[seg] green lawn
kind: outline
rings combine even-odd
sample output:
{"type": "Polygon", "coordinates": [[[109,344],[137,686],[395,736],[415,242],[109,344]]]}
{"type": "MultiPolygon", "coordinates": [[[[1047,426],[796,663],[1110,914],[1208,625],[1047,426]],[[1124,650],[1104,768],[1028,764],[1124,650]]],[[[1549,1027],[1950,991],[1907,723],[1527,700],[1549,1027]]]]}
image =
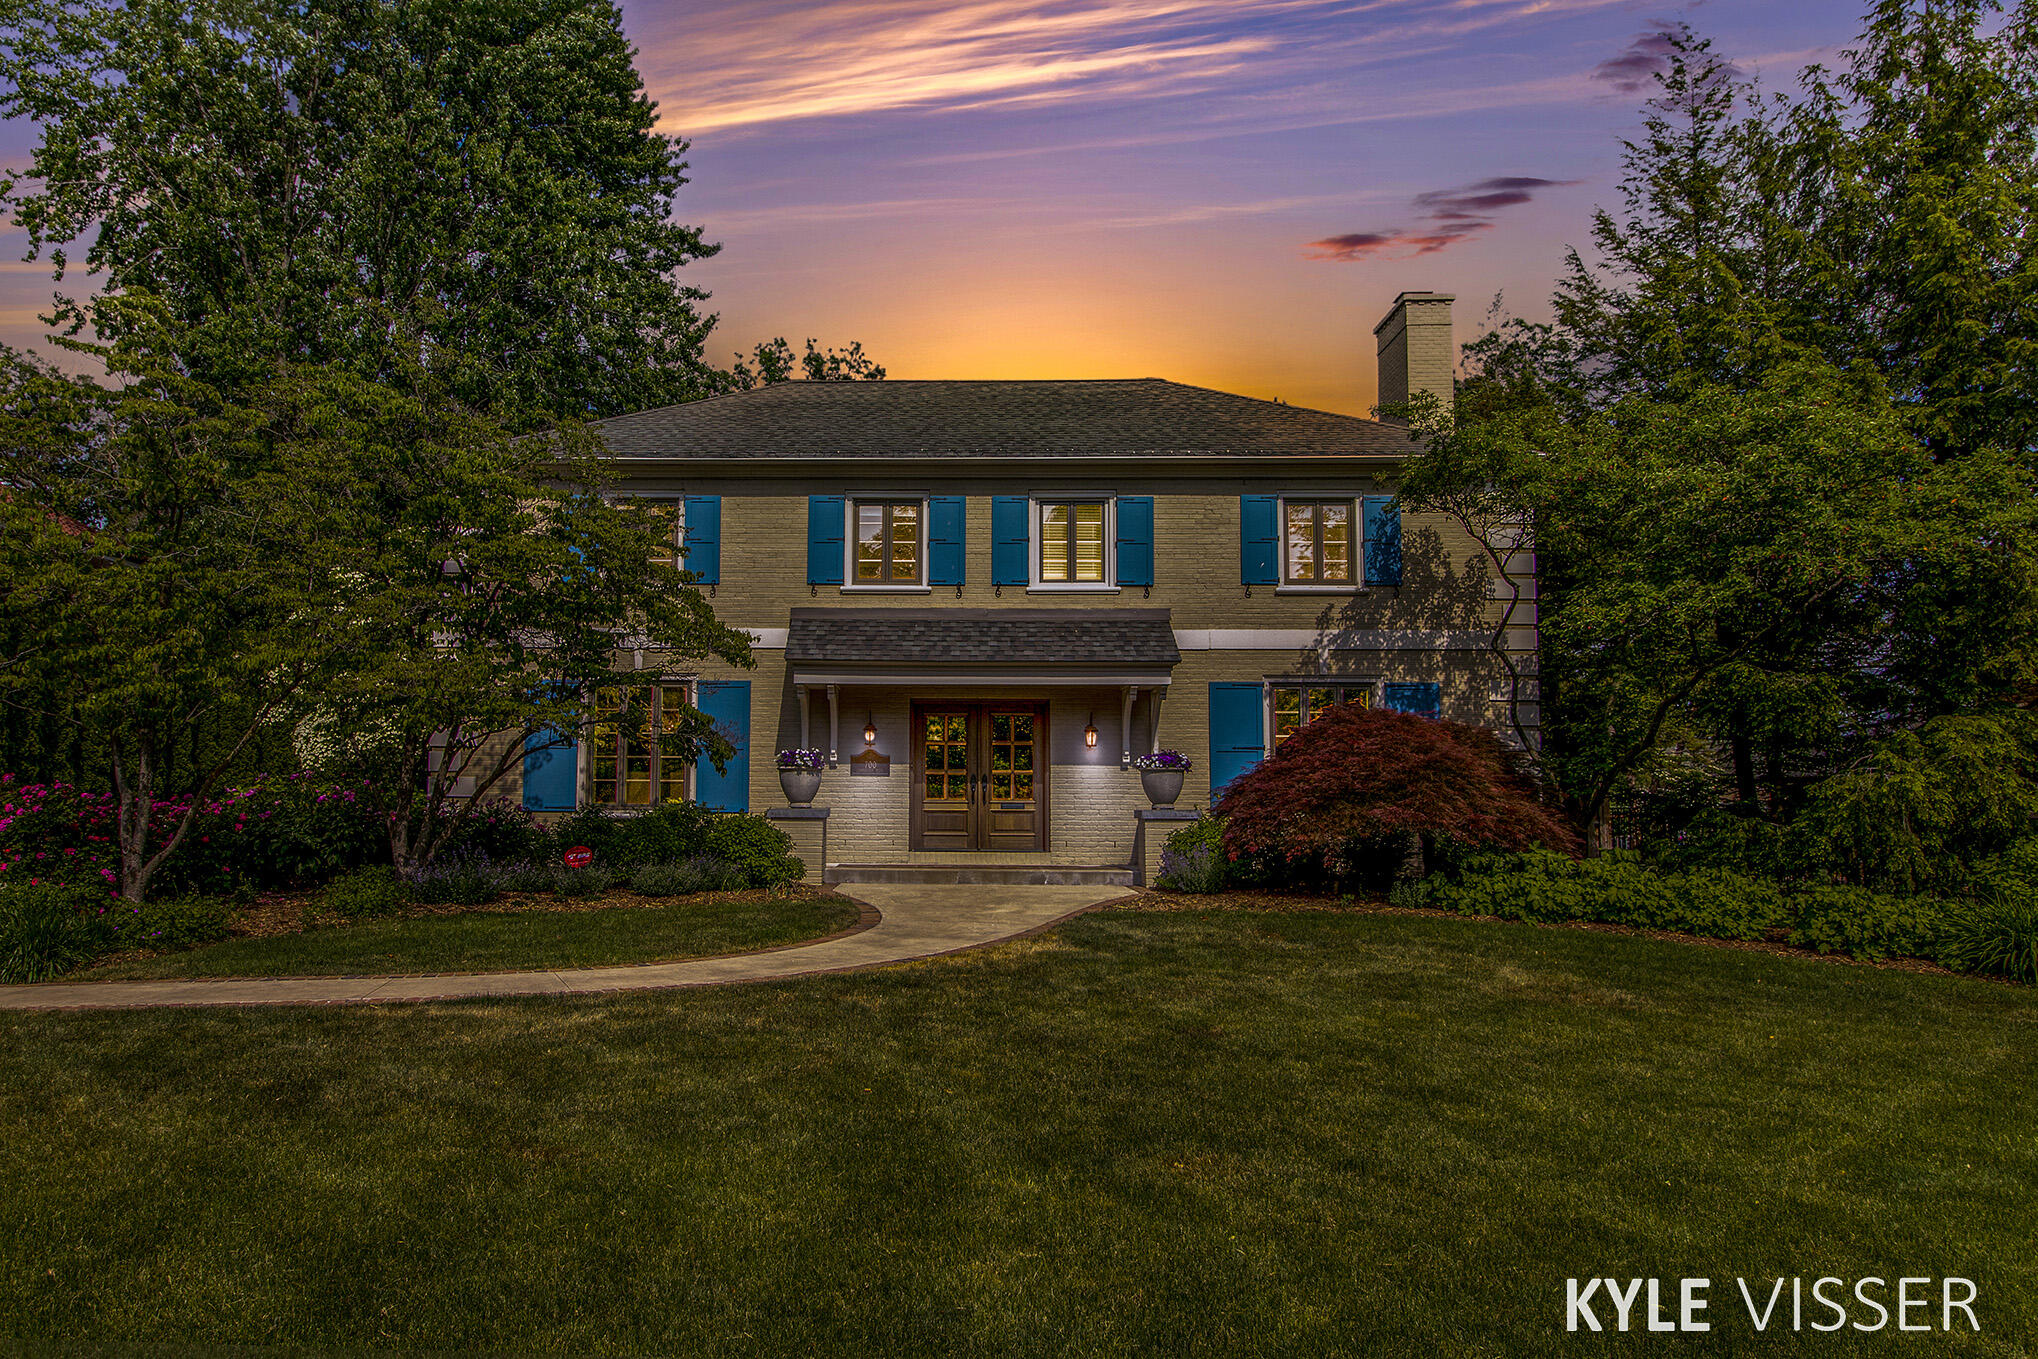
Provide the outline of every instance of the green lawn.
{"type": "Polygon", "coordinates": [[[0,1336],[124,1346],[281,1345],[572,1354],[859,1355],[1421,1355],[2025,1353],[2038,1325],[2038,998],[2030,989],[1587,932],[1385,914],[1090,914],[1036,939],[880,972],[678,993],[401,1007],[0,1015],[0,1336]],[[1967,1276],[1980,1284],[1980,1337],[1814,1335],[1757,1345],[1731,1281],[1782,1274],[1967,1276]],[[1713,1278],[1710,1336],[1566,1335],[1564,1279],[1586,1274],[1713,1278]]]}
{"type": "Polygon", "coordinates": [[[831,895],[770,896],[762,891],[735,895],[674,899],[666,904],[577,911],[479,909],[461,914],[413,916],[330,926],[305,933],[234,939],[197,949],[152,957],[122,958],[63,979],[86,980],[431,973],[602,966],[698,957],[768,948],[819,937],[855,924],[859,910],[853,902],[831,895]]]}

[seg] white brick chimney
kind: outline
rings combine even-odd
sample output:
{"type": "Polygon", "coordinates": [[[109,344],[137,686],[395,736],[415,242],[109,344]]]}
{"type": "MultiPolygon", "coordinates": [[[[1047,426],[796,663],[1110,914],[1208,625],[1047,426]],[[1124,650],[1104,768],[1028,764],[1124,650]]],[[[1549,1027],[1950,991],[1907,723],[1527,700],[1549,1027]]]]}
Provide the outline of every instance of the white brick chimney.
{"type": "MultiPolygon", "coordinates": [[[[1374,329],[1378,347],[1378,400],[1381,407],[1407,403],[1416,392],[1430,391],[1449,409],[1453,401],[1456,352],[1453,336],[1451,311],[1454,295],[1422,291],[1404,291],[1398,295],[1388,314],[1374,329]]],[[[1393,423],[1405,423],[1404,417],[1388,416],[1393,423]]]]}

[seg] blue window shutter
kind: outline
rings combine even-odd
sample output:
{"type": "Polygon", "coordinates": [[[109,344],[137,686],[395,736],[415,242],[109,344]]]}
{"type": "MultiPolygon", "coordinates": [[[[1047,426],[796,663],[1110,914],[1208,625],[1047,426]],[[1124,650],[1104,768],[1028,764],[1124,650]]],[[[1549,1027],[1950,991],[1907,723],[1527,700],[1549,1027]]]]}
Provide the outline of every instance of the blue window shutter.
{"type": "Polygon", "coordinates": [[[1030,502],[1027,496],[994,496],[993,501],[993,550],[992,577],[994,585],[1024,587],[1030,584],[1030,502]]]}
{"type": "Polygon", "coordinates": [[[1402,683],[1390,682],[1382,685],[1381,706],[1386,709],[1435,719],[1441,716],[1441,684],[1430,682],[1402,683]]]}
{"type": "Polygon", "coordinates": [[[1233,780],[1256,766],[1265,756],[1263,723],[1264,691],[1260,683],[1214,682],[1209,685],[1209,778],[1213,803],[1233,780]]]}
{"type": "Polygon", "coordinates": [[[721,531],[721,497],[713,495],[689,495],[684,498],[683,540],[686,550],[683,566],[696,575],[700,583],[718,584],[721,531]]]}
{"type": "Polygon", "coordinates": [[[1366,496],[1363,503],[1363,527],[1365,560],[1364,583],[1368,585],[1399,586],[1402,578],[1402,554],[1400,514],[1391,496],[1366,496]]]}
{"type": "Polygon", "coordinates": [[[1278,542],[1277,497],[1269,495],[1241,495],[1240,553],[1242,584],[1276,584],[1278,580],[1278,542]]]}
{"type": "Polygon", "coordinates": [[[961,496],[933,496],[928,500],[928,583],[933,586],[960,586],[966,581],[966,499],[961,496]]]}
{"type": "Polygon", "coordinates": [[[810,584],[842,585],[844,564],[844,496],[810,496],[808,523],[808,579],[810,584]]]}
{"type": "Polygon", "coordinates": [[[525,741],[523,780],[523,802],[526,809],[534,811],[572,811],[576,805],[578,743],[571,740],[561,741],[560,733],[546,730],[530,734],[525,741]]]}
{"type": "Polygon", "coordinates": [[[1120,496],[1116,501],[1116,583],[1122,586],[1151,586],[1154,582],[1154,499],[1150,496],[1120,496]]]}
{"type": "Polygon", "coordinates": [[[695,800],[708,809],[735,812],[747,811],[749,782],[750,681],[700,681],[697,707],[737,749],[719,774],[705,758],[695,768],[695,800]]]}

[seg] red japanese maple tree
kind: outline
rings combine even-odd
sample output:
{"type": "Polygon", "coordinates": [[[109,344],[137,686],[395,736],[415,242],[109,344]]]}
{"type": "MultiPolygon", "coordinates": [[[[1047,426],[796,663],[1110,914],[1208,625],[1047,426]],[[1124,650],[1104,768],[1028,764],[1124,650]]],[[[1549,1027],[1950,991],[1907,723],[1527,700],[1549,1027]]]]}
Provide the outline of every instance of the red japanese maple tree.
{"type": "Polygon", "coordinates": [[[1497,735],[1485,728],[1344,703],[1330,708],[1291,734],[1268,759],[1230,784],[1214,809],[1225,818],[1224,843],[1227,856],[1282,863],[1292,868],[1320,867],[1339,878],[1358,860],[1394,852],[1417,835],[1430,844],[1453,842],[1467,847],[1512,850],[1538,846],[1574,852],[1577,843],[1570,829],[1537,799],[1531,782],[1512,771],[1497,735]]]}

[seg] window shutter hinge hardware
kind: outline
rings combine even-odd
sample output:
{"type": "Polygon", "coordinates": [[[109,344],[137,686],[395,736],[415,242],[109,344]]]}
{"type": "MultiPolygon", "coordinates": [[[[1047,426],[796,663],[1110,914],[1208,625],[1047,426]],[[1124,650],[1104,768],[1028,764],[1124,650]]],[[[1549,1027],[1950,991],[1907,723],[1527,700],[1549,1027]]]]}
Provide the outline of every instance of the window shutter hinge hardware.
{"type": "Polygon", "coordinates": [[[955,587],[955,594],[957,598],[962,598],[964,593],[964,588],[962,584],[958,583],[955,587]]]}
{"type": "Polygon", "coordinates": [[[1002,597],[1002,584],[994,586],[994,597],[1002,597]]]}
{"type": "Polygon", "coordinates": [[[1150,584],[1143,587],[1143,598],[1151,598],[1152,585],[1150,584]]]}
{"type": "Polygon", "coordinates": [[[818,597],[818,585],[810,582],[810,597],[818,597]]]}

